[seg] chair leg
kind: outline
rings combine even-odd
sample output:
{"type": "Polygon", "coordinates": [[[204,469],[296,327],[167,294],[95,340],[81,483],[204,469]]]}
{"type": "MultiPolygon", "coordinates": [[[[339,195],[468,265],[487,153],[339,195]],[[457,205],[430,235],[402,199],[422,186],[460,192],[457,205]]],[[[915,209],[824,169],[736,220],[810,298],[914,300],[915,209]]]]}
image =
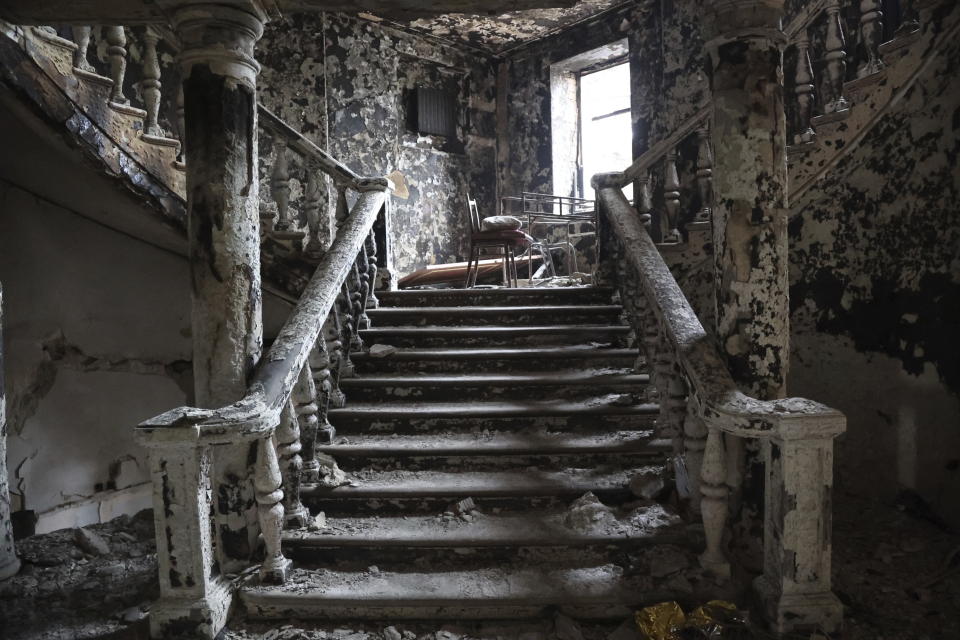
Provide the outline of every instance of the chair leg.
{"type": "Polygon", "coordinates": [[[503,287],[510,288],[509,279],[508,254],[508,247],[505,243],[502,248],[503,252],[502,270],[503,276],[503,287]]]}
{"type": "Polygon", "coordinates": [[[479,267],[479,247],[473,246],[471,249],[470,259],[471,263],[468,267],[467,282],[467,288],[471,288],[475,286],[478,275],[479,267]]]}
{"type": "Polygon", "coordinates": [[[515,250],[512,247],[510,250],[510,256],[511,274],[514,288],[519,288],[518,275],[515,250]]]}

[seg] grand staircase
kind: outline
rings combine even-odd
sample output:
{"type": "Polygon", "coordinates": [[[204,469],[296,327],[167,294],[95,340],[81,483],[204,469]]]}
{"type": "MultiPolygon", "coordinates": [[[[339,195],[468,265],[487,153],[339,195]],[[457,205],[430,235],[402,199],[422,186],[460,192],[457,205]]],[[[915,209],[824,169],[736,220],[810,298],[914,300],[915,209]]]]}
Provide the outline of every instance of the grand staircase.
{"type": "Polygon", "coordinates": [[[652,426],[659,407],[647,399],[649,377],[633,369],[639,355],[609,291],[591,288],[401,291],[380,293],[381,308],[368,311],[372,326],[360,333],[371,353],[397,348],[391,355],[353,354],[356,376],[340,381],[348,403],[328,415],[338,432],[334,442],[317,450],[334,458],[347,477],[341,487],[305,486],[300,494],[313,513],[325,513],[325,529],[285,531],[282,546],[297,568],[281,587],[250,583],[241,594],[251,618],[509,618],[535,616],[554,605],[580,617],[622,617],[639,604],[670,598],[690,599],[699,576],[692,553],[696,541],[670,504],[670,442],[658,439],[652,426]],[[653,554],[669,562],[649,571],[653,554]]]}

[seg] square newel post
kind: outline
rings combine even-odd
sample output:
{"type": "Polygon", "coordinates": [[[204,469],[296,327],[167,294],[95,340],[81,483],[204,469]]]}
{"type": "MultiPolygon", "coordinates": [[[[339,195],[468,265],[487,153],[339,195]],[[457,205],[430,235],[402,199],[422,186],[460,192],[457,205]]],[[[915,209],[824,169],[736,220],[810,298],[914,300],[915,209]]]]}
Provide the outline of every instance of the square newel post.
{"type": "MultiPolygon", "coordinates": [[[[260,68],[254,57],[255,44],[262,34],[266,14],[258,0],[239,0],[229,3],[177,0],[172,9],[172,24],[182,44],[178,57],[182,80],[185,136],[191,153],[186,169],[189,252],[192,300],[193,363],[196,407],[214,409],[241,400],[262,349],[262,315],[259,224],[256,79],[260,68]]],[[[214,452],[212,473],[218,561],[222,572],[237,573],[248,566],[258,541],[257,504],[250,461],[256,458],[253,442],[237,442],[218,446],[214,452]]]]}
{"type": "Polygon", "coordinates": [[[137,430],[138,441],[149,450],[150,469],[153,485],[153,504],[159,573],[160,599],[152,606],[150,616],[151,638],[185,637],[214,638],[226,623],[232,599],[231,585],[216,573],[212,540],[210,468],[212,455],[210,446],[200,444],[186,433],[184,439],[171,439],[169,433],[137,430]]]}
{"type": "Polygon", "coordinates": [[[764,574],[754,582],[772,629],[778,633],[819,630],[833,633],[842,627],[842,605],[831,589],[832,491],[833,479],[833,439],[845,430],[845,417],[837,411],[822,415],[784,420],[776,436],[765,447],[766,485],[764,531],[764,574]]]}

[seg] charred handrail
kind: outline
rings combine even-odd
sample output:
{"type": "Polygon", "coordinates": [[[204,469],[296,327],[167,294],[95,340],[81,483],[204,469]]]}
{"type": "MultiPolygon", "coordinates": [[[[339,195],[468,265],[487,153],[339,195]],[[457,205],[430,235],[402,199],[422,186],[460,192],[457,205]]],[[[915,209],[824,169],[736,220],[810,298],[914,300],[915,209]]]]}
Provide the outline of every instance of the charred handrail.
{"type": "Polygon", "coordinates": [[[260,360],[245,397],[237,403],[214,410],[191,407],[177,408],[143,422],[136,428],[140,438],[164,441],[180,441],[185,440],[214,444],[258,439],[269,433],[279,423],[281,411],[288,401],[298,377],[343,286],[385,202],[390,187],[387,179],[366,179],[358,182],[359,198],[330,248],[323,257],[300,299],[269,350],[260,360]]]}
{"type": "Polygon", "coordinates": [[[815,426],[825,434],[842,432],[846,418],[838,411],[811,400],[796,398],[767,401],[752,398],[738,390],[714,340],[707,334],[637,213],[620,190],[624,173],[596,175],[591,182],[597,191],[602,215],[601,224],[605,221],[610,225],[624,253],[623,257],[641,278],[639,284],[677,356],[677,360],[690,382],[692,400],[699,414],[708,425],[737,436],[759,438],[777,437],[789,440],[797,429],[804,430],[804,437],[810,437],[807,428],[815,426]]]}
{"type": "MultiPolygon", "coordinates": [[[[668,136],[655,144],[642,154],[626,169],[622,173],[619,188],[626,187],[631,183],[642,178],[653,167],[655,163],[667,156],[677,145],[699,128],[704,121],[712,114],[713,104],[709,101],[705,106],[701,107],[696,113],[681,124],[668,136]]],[[[600,174],[604,175],[616,175],[614,174],[600,174]]]]}
{"type": "Polygon", "coordinates": [[[262,104],[258,102],[258,114],[260,118],[260,124],[266,129],[286,139],[288,147],[302,156],[311,160],[315,166],[332,177],[337,184],[357,182],[361,177],[344,164],[319,147],[275,114],[262,104]]]}

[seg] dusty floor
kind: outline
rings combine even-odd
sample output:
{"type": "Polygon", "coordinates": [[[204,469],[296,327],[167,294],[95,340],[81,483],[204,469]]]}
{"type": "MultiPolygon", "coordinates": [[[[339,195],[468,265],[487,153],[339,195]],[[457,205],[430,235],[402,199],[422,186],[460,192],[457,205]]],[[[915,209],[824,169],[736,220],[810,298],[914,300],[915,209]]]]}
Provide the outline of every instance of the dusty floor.
{"type": "MultiPolygon", "coordinates": [[[[891,505],[840,495],[836,499],[834,541],[835,590],[847,608],[845,633],[830,640],[955,640],[960,637],[960,536],[933,524],[918,504],[891,505]]],[[[145,614],[150,601],[156,596],[152,518],[148,511],[89,528],[108,548],[106,554],[97,540],[79,539],[75,531],[65,530],[21,541],[17,546],[25,565],[18,576],[0,585],[0,638],[15,640],[39,639],[146,638],[145,614]]],[[[314,640],[459,640],[465,638],[494,638],[501,640],[639,640],[639,636],[629,624],[582,625],[551,617],[533,623],[435,624],[397,624],[391,627],[359,624],[317,625],[290,620],[283,624],[265,624],[236,619],[222,640],[278,640],[300,638],[314,640]]],[[[741,632],[737,637],[761,637],[741,632]]]]}

